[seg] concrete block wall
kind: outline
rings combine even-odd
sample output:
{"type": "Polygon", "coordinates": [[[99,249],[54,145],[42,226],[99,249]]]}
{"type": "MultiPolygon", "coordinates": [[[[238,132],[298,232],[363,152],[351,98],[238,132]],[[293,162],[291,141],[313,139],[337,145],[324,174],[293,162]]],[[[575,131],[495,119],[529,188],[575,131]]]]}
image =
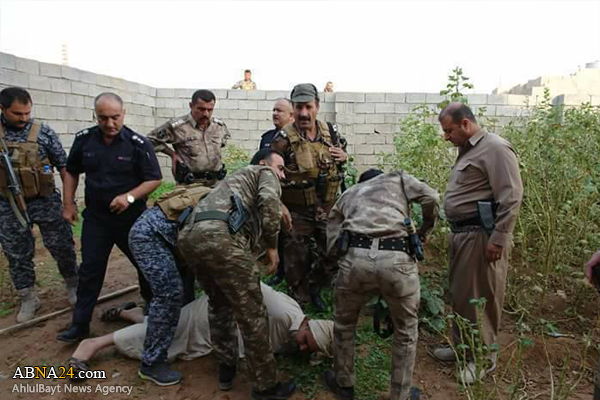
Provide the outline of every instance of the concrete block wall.
{"type": "MultiPolygon", "coordinates": [[[[23,87],[30,91],[34,102],[33,115],[54,128],[68,152],[73,142],[75,133],[86,127],[94,125],[93,116],[93,97],[104,91],[113,91],[120,95],[125,102],[126,114],[125,123],[141,134],[146,134],[169,119],[189,112],[188,104],[195,89],[185,88],[156,88],[110,76],[96,74],[74,68],[16,57],[6,53],[0,53],[0,88],[14,85],[23,87]]],[[[350,153],[355,155],[356,163],[360,170],[376,164],[379,153],[392,151],[393,136],[399,133],[399,122],[416,107],[424,104],[435,112],[438,103],[446,98],[435,93],[368,93],[336,92],[332,93],[321,93],[320,119],[338,124],[341,134],[348,139],[350,153]]],[[[262,133],[272,128],[271,113],[274,102],[277,98],[290,96],[288,91],[251,91],[212,89],[217,98],[214,116],[223,120],[227,125],[232,135],[231,143],[243,148],[250,154],[257,149],[262,133]]],[[[515,118],[528,113],[528,107],[541,101],[542,95],[502,95],[472,94],[467,97],[476,114],[481,107],[485,107],[484,115],[497,119],[498,126],[504,125],[515,118]]],[[[588,100],[594,105],[600,105],[600,96],[577,96],[565,95],[554,98],[554,104],[574,105],[588,100]]],[[[160,155],[159,160],[166,180],[171,180],[170,158],[160,155]]]]}

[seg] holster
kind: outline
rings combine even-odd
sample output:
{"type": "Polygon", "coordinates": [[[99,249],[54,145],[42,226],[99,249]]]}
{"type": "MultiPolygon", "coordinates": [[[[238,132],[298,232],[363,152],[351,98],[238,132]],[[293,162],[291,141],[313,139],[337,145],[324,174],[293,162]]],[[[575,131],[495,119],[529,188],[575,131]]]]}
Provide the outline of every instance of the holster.
{"type": "Polygon", "coordinates": [[[242,200],[235,194],[231,196],[232,208],[231,212],[229,214],[229,218],[228,223],[229,225],[229,229],[232,234],[237,233],[241,228],[248,217],[248,213],[244,207],[242,200]]]}
{"type": "Polygon", "coordinates": [[[350,239],[350,232],[343,229],[336,240],[335,247],[337,251],[337,253],[339,257],[343,256],[347,253],[349,249],[350,239]]]}
{"type": "Polygon", "coordinates": [[[493,201],[487,201],[478,201],[477,203],[478,211],[481,222],[482,225],[488,234],[492,234],[495,228],[496,208],[496,203],[493,201]]]}

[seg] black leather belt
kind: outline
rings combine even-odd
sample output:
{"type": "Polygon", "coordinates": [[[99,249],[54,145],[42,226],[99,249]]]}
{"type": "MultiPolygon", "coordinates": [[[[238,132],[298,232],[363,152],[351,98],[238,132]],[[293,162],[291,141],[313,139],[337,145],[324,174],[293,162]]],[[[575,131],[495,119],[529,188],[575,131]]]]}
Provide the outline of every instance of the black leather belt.
{"type": "MultiPolygon", "coordinates": [[[[379,239],[378,250],[402,251],[410,255],[408,244],[405,237],[400,238],[393,238],[379,239]]],[[[349,247],[354,247],[359,248],[370,249],[372,245],[373,239],[369,237],[360,235],[351,235],[349,243],[349,247]]]]}
{"type": "Polygon", "coordinates": [[[214,180],[223,180],[227,173],[227,170],[224,168],[220,169],[222,170],[216,171],[209,171],[197,173],[193,173],[195,179],[214,180]]]}
{"type": "Polygon", "coordinates": [[[475,231],[479,231],[483,230],[483,225],[481,220],[479,216],[475,216],[467,219],[454,221],[448,221],[450,228],[453,233],[470,232],[475,231]]]}

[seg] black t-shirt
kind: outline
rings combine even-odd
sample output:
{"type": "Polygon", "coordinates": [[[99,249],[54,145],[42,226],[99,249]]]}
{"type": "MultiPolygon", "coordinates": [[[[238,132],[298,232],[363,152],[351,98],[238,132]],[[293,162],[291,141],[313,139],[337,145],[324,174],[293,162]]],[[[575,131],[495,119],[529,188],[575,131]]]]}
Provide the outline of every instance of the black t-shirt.
{"type": "Polygon", "coordinates": [[[78,133],[69,154],[66,168],[68,172],[74,175],[85,173],[85,198],[86,208],[92,215],[102,218],[110,217],[114,221],[129,221],[137,218],[146,209],[146,198],[138,199],[121,214],[111,213],[110,204],[115,197],[128,192],[135,188],[145,181],[162,179],[162,174],[153,147],[149,140],[124,126],[119,134],[110,145],[106,145],[102,138],[102,133],[97,125],[78,133]]]}

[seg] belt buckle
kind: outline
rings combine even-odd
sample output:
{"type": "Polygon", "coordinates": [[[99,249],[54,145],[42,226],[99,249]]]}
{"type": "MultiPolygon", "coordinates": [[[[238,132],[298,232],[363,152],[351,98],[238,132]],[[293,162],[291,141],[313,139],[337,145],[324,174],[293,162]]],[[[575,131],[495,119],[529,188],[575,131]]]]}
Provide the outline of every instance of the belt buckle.
{"type": "Polygon", "coordinates": [[[377,257],[379,249],[379,238],[373,238],[371,244],[371,246],[369,250],[368,255],[370,259],[375,260],[377,257]]]}

